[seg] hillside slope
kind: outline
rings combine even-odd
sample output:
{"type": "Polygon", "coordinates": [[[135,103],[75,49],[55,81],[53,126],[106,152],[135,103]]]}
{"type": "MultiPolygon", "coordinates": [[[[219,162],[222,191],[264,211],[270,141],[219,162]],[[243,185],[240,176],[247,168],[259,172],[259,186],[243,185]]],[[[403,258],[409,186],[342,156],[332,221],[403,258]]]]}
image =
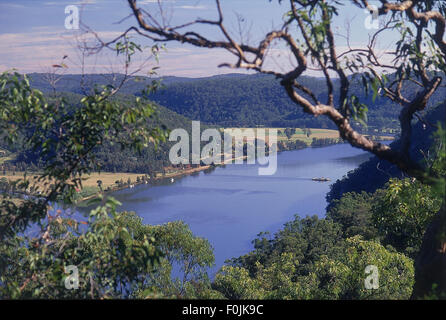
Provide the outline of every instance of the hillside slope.
{"type": "MultiPolygon", "coordinates": [[[[139,154],[135,151],[128,149],[122,150],[120,146],[116,144],[113,145],[107,141],[102,145],[97,147],[94,151],[97,162],[101,165],[98,169],[109,172],[123,172],[146,173],[160,172],[165,167],[170,165],[169,156],[169,151],[174,142],[167,141],[160,143],[156,148],[152,143],[139,154]]],[[[176,128],[182,128],[191,133],[191,120],[169,109],[156,104],[155,114],[151,120],[147,123],[147,128],[163,128],[167,130],[172,130],[176,128]]],[[[9,151],[15,153],[12,161],[7,161],[6,166],[10,165],[9,171],[14,167],[14,170],[23,171],[26,169],[36,170],[43,165],[39,161],[39,150],[29,150],[23,147],[18,144],[12,147],[5,145],[2,140],[0,147],[9,151]]],[[[70,108],[81,108],[80,100],[83,96],[79,94],[68,92],[60,92],[59,94],[63,97],[70,108]]],[[[113,98],[120,103],[131,106],[135,99],[134,95],[119,94],[113,98]]],[[[203,125],[203,129],[207,128],[203,125]]]]}
{"type": "MultiPolygon", "coordinates": [[[[337,181],[331,185],[331,189],[327,196],[328,203],[332,203],[332,200],[340,198],[343,193],[350,192],[362,192],[360,191],[372,192],[381,187],[388,181],[390,177],[403,177],[403,173],[394,165],[384,160],[381,160],[376,157],[372,157],[367,161],[363,163],[356,169],[350,172],[342,179],[337,181]]],[[[436,130],[436,128],[429,126],[424,127],[422,123],[418,122],[413,126],[411,154],[415,160],[420,161],[423,159],[423,152],[427,153],[432,144],[432,135],[436,130]]],[[[436,107],[431,109],[427,114],[425,118],[428,123],[436,124],[437,122],[441,122],[444,128],[446,120],[446,101],[436,107]]],[[[390,146],[398,148],[399,141],[395,140],[390,146]]]]}
{"type": "MultiPolygon", "coordinates": [[[[256,74],[252,75],[238,74],[230,74],[201,78],[186,78],[168,77],[162,78],[163,88],[150,95],[150,99],[188,118],[225,127],[253,127],[261,125],[268,127],[292,127],[335,128],[331,121],[325,117],[316,117],[304,113],[301,108],[291,101],[277,79],[269,75],[256,74]]],[[[365,95],[362,84],[358,82],[353,82],[350,87],[350,92],[356,94],[362,102],[369,106],[368,121],[368,129],[398,128],[397,115],[399,111],[399,107],[391,103],[389,99],[383,98],[373,101],[371,94],[365,95]]],[[[324,79],[306,76],[301,78],[301,83],[310,88],[321,101],[325,101],[326,88],[324,79]]],[[[66,91],[81,93],[80,81],[81,75],[64,75],[57,84],[57,88],[66,91]]],[[[139,77],[137,81],[128,81],[121,90],[122,93],[139,95],[144,87],[150,83],[152,79],[143,77],[139,77]]],[[[84,80],[86,89],[102,84],[110,83],[112,75],[86,75],[84,80]]],[[[44,74],[31,74],[32,84],[35,88],[45,91],[51,90],[44,74]]],[[[431,98],[430,105],[435,105],[443,100],[446,93],[446,89],[442,88],[431,98]]],[[[403,94],[409,96],[415,92],[414,88],[408,87],[403,94]]],[[[333,84],[338,87],[339,83],[336,79],[333,84]]],[[[120,80],[118,75],[115,80],[120,80]]]]}

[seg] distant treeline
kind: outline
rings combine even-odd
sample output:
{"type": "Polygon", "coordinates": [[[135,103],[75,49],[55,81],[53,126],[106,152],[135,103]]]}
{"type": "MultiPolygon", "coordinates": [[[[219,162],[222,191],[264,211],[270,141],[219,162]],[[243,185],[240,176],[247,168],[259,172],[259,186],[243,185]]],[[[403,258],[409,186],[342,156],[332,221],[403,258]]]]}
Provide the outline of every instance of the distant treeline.
{"type": "Polygon", "coordinates": [[[321,147],[335,144],[343,142],[343,140],[338,138],[313,138],[311,145],[313,147],[321,147]]]}

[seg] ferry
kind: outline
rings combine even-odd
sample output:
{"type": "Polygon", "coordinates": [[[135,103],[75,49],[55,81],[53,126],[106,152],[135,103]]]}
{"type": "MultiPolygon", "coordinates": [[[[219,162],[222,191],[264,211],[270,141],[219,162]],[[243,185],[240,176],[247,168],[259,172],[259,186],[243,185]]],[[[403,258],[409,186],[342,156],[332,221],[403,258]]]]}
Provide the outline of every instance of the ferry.
{"type": "Polygon", "coordinates": [[[318,178],[316,177],[311,179],[314,181],[319,181],[321,182],[332,181],[328,178],[322,177],[318,178]]]}

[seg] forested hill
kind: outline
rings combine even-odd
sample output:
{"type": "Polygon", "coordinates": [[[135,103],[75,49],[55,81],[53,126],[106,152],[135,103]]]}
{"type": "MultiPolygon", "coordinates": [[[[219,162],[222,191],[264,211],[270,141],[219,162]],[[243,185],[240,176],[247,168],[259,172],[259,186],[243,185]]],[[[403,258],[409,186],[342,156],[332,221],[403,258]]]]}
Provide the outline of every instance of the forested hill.
{"type": "MultiPolygon", "coordinates": [[[[327,195],[327,203],[333,203],[332,200],[339,199],[345,192],[355,192],[359,193],[362,191],[373,192],[379,188],[383,187],[390,177],[402,177],[401,171],[395,166],[384,160],[381,160],[376,157],[372,157],[367,161],[363,163],[356,169],[350,172],[341,180],[339,180],[332,185],[330,191],[327,195]]],[[[423,153],[427,154],[432,145],[432,134],[437,130],[435,127],[428,125],[424,127],[421,122],[417,122],[414,126],[412,136],[411,154],[414,160],[420,161],[424,158],[423,153]]],[[[446,102],[445,102],[431,109],[425,117],[426,123],[436,125],[439,121],[445,128],[446,116],[446,102]]],[[[396,140],[390,146],[397,147],[400,141],[396,140]]]]}
{"type": "MultiPolygon", "coordinates": [[[[174,142],[161,142],[156,148],[152,143],[140,153],[130,149],[121,149],[120,145],[110,143],[106,140],[103,145],[97,147],[94,152],[97,161],[102,171],[111,172],[118,172],[151,173],[162,172],[163,168],[170,165],[169,158],[169,151],[174,142]]],[[[155,113],[147,124],[148,128],[163,128],[167,130],[172,130],[176,128],[183,128],[190,133],[191,131],[191,120],[168,109],[157,104],[155,108],[155,113]]],[[[23,171],[26,169],[36,170],[43,165],[39,161],[39,150],[36,151],[24,149],[18,144],[12,147],[0,141],[0,147],[9,151],[15,154],[15,158],[12,162],[16,170],[23,171]]],[[[83,96],[79,94],[70,92],[60,92],[57,94],[64,98],[66,104],[72,107],[81,107],[80,101],[83,96]]],[[[126,106],[131,106],[135,99],[135,95],[121,94],[117,94],[113,99],[126,106]]],[[[201,127],[205,129],[206,125],[201,127]]]]}
{"type": "MultiPolygon", "coordinates": [[[[194,119],[198,119],[207,123],[217,124],[226,127],[240,126],[245,127],[254,127],[258,125],[269,127],[311,127],[334,128],[328,119],[322,117],[316,118],[302,112],[289,98],[280,84],[274,77],[267,75],[233,75],[231,76],[218,76],[186,82],[172,82],[163,89],[151,95],[150,99],[167,106],[173,110],[194,119]]],[[[303,82],[314,90],[317,96],[322,96],[324,92],[323,79],[304,77],[303,82]]]]}
{"type": "MultiPolygon", "coordinates": [[[[165,87],[150,95],[150,99],[174,111],[191,119],[221,126],[231,126],[251,127],[261,125],[269,127],[311,127],[334,128],[333,124],[325,117],[316,118],[306,114],[290,100],[279,83],[273,76],[257,74],[253,75],[229,74],[203,78],[188,78],[166,77],[161,80],[165,87]]],[[[365,103],[369,106],[368,121],[368,129],[398,128],[397,114],[400,109],[385,98],[378,98],[373,103],[372,94],[366,96],[360,82],[351,84],[350,91],[359,97],[361,102],[365,103]]],[[[56,89],[78,93],[82,92],[80,85],[81,75],[65,75],[56,83],[56,89]]],[[[325,101],[324,95],[326,91],[325,80],[313,77],[301,77],[301,82],[314,91],[316,95],[321,101],[325,101]]],[[[129,94],[138,94],[152,79],[141,77],[126,83],[121,92],[129,94]]],[[[47,80],[48,74],[30,74],[32,86],[45,92],[51,90],[47,80]]],[[[95,85],[110,83],[112,75],[86,75],[84,79],[85,87],[90,88],[95,85]]],[[[437,105],[446,94],[446,90],[442,87],[431,99],[431,105],[437,105]]],[[[409,86],[405,94],[409,94],[417,91],[409,86]]],[[[335,80],[335,86],[339,85],[335,80]]],[[[119,75],[115,80],[119,80],[119,75]]]]}

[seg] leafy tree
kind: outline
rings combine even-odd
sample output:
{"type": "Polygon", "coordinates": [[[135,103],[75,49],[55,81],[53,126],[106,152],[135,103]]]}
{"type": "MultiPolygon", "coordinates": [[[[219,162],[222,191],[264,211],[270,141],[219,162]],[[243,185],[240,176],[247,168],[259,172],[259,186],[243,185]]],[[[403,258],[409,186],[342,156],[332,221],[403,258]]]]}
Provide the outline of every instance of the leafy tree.
{"type": "Polygon", "coordinates": [[[129,297],[143,282],[147,274],[158,262],[162,254],[160,250],[154,245],[154,240],[150,235],[138,232],[138,225],[127,223],[129,219],[136,221],[134,217],[129,216],[125,213],[120,214],[116,213],[116,207],[120,203],[110,198],[106,203],[91,212],[86,231],[81,221],[59,217],[52,219],[47,225],[42,237],[17,236],[7,242],[2,242],[0,249],[2,257],[6,258],[7,264],[2,266],[0,296],[4,298],[50,298],[54,299],[69,298],[122,298],[129,297]],[[65,269],[70,266],[74,266],[78,269],[79,281],[78,288],[70,290],[66,288],[65,283],[67,276],[65,269]]]}
{"type": "MultiPolygon", "coordinates": [[[[35,188],[42,196],[23,200],[19,205],[6,199],[2,201],[0,216],[0,239],[11,236],[16,232],[24,231],[30,222],[37,222],[46,215],[48,203],[59,201],[68,204],[73,202],[76,188],[80,188],[82,184],[81,176],[98,168],[96,160],[92,151],[106,139],[110,139],[124,147],[133,147],[138,150],[148,145],[150,139],[156,142],[164,138],[162,131],[156,128],[148,129],[140,124],[153,114],[153,106],[144,102],[138,98],[134,99],[136,103],[132,108],[107,100],[116,91],[111,88],[106,88],[82,99],[82,106],[74,109],[70,106],[65,104],[63,99],[50,103],[46,102],[41,92],[31,89],[27,77],[6,72],[0,76],[2,109],[0,127],[4,134],[4,140],[13,145],[20,133],[24,134],[23,148],[39,155],[44,167],[43,172],[39,177],[35,188]]],[[[24,191],[32,182],[26,178],[19,180],[18,187],[24,191]]]]}
{"type": "Polygon", "coordinates": [[[374,240],[365,241],[360,235],[344,239],[340,230],[340,226],[330,220],[320,220],[315,217],[302,219],[296,217],[295,221],[288,223],[275,235],[274,239],[268,239],[265,233],[255,240],[255,250],[246,255],[232,261],[231,265],[222,267],[211,286],[229,299],[407,299],[411,296],[414,280],[413,260],[391,248],[387,249],[374,240]],[[377,289],[366,288],[365,282],[367,279],[366,268],[369,264],[377,267],[379,285],[377,289]]]}
{"type": "Polygon", "coordinates": [[[161,251],[165,253],[158,266],[151,273],[147,275],[148,279],[144,286],[144,290],[139,293],[139,297],[143,297],[148,292],[159,292],[168,297],[178,297],[197,298],[207,296],[212,294],[206,268],[214,265],[214,257],[211,245],[206,239],[194,236],[187,225],[180,221],[178,222],[171,222],[158,226],[143,226],[145,232],[155,239],[155,244],[161,251]]]}
{"type": "Polygon", "coordinates": [[[360,235],[367,240],[377,238],[377,229],[373,226],[372,215],[372,207],[373,203],[381,201],[380,192],[378,192],[372,195],[365,192],[361,193],[345,193],[340,200],[334,200],[331,207],[327,213],[327,218],[331,219],[342,226],[342,231],[346,237],[352,237],[356,235],[360,235]]]}
{"type": "Polygon", "coordinates": [[[336,245],[342,238],[341,226],[330,221],[319,219],[315,216],[302,219],[296,215],[294,220],[285,224],[283,229],[277,232],[273,239],[268,239],[268,234],[260,233],[258,238],[253,241],[255,250],[245,255],[235,259],[232,259],[231,263],[236,266],[241,266],[249,270],[250,274],[253,275],[257,272],[257,261],[262,265],[267,266],[276,259],[279,259],[282,253],[289,252],[293,252],[296,258],[300,263],[297,269],[298,274],[307,274],[312,267],[312,263],[320,256],[330,251],[337,250],[336,245]]]}
{"type": "Polygon", "coordinates": [[[339,256],[333,258],[325,256],[320,259],[316,264],[313,272],[308,277],[312,284],[313,291],[312,297],[316,299],[405,299],[410,298],[414,281],[414,274],[413,261],[409,258],[399,253],[387,249],[378,243],[373,241],[363,241],[360,236],[346,239],[345,248],[339,256]],[[367,279],[365,272],[367,265],[376,266],[378,273],[378,288],[374,289],[366,288],[365,283],[367,279]]]}
{"type": "Polygon", "coordinates": [[[141,218],[132,213],[125,212],[117,213],[116,208],[120,203],[109,197],[106,203],[91,212],[88,223],[72,219],[57,217],[50,222],[43,237],[44,242],[40,243],[39,238],[24,236],[15,238],[16,246],[4,244],[0,245],[0,254],[10,256],[9,263],[1,277],[0,296],[7,298],[42,298],[49,299],[74,298],[78,299],[95,298],[137,298],[186,297],[190,298],[219,296],[217,292],[212,291],[204,267],[212,265],[214,259],[211,247],[206,240],[193,236],[189,228],[183,222],[175,222],[159,226],[144,225],[141,218]],[[76,266],[79,273],[79,281],[78,288],[69,290],[65,287],[66,276],[65,267],[76,266]],[[182,276],[181,280],[171,275],[172,267],[180,265],[182,276]]]}
{"type": "Polygon", "coordinates": [[[431,187],[422,184],[418,181],[391,179],[389,185],[380,201],[376,203],[373,209],[373,221],[378,231],[383,237],[384,243],[389,244],[396,248],[398,251],[403,252],[409,256],[415,257],[419,250],[421,245],[424,232],[436,213],[440,210],[442,199],[434,196],[431,187]]]}
{"type": "Polygon", "coordinates": [[[261,284],[257,279],[253,279],[245,268],[229,266],[223,266],[219,273],[216,276],[213,284],[213,288],[222,294],[226,299],[262,299],[264,296],[261,284]]]}
{"type": "MultiPolygon", "coordinates": [[[[51,207],[54,203],[71,204],[76,200],[76,189],[82,186],[82,176],[99,168],[93,150],[107,139],[125,148],[133,148],[139,152],[151,142],[156,143],[165,139],[165,131],[155,127],[149,128],[143,125],[154,112],[154,105],[136,97],[133,106],[123,105],[111,100],[120,87],[107,86],[81,98],[80,105],[71,105],[62,97],[54,97],[47,100],[41,92],[31,88],[27,77],[16,73],[5,72],[0,75],[0,126],[1,138],[10,146],[18,145],[30,155],[37,155],[43,171],[32,180],[26,176],[15,183],[18,192],[25,192],[30,188],[34,193],[23,199],[11,199],[13,194],[3,193],[0,209],[0,238],[1,242],[0,267],[0,296],[7,298],[30,297],[88,297],[92,298],[126,296],[138,282],[141,275],[147,273],[147,267],[158,260],[159,252],[148,238],[136,239],[124,226],[120,225],[115,210],[116,203],[111,199],[91,213],[89,227],[83,234],[76,221],[62,219],[62,212],[53,212],[51,207]],[[82,289],[76,292],[63,291],[64,267],[68,264],[76,265],[85,277],[82,289]],[[26,235],[29,231],[37,232],[37,238],[26,235]]],[[[130,49],[124,53],[128,62],[132,53],[130,49]]]]}
{"type": "MultiPolygon", "coordinates": [[[[350,172],[341,179],[337,181],[330,186],[330,191],[326,197],[328,204],[328,211],[332,205],[333,200],[340,199],[344,193],[353,192],[360,193],[363,191],[370,193],[374,193],[377,189],[384,188],[390,178],[403,178],[407,176],[395,166],[376,157],[371,157],[370,159],[360,164],[358,168],[350,172]]],[[[432,160],[436,158],[439,154],[438,149],[442,144],[438,137],[437,131],[438,125],[434,126],[425,126],[423,122],[434,124],[439,123],[444,128],[446,116],[446,103],[442,103],[429,109],[424,117],[423,121],[418,121],[414,126],[412,134],[413,142],[411,148],[411,153],[414,159],[419,162],[428,158],[431,160],[425,165],[432,168],[432,160]]],[[[391,145],[396,145],[400,142],[396,139],[391,145]]],[[[437,161],[435,165],[440,165],[441,161],[437,161]]]]}
{"type": "Polygon", "coordinates": [[[307,128],[306,133],[307,137],[311,137],[310,136],[312,133],[310,128],[307,128]]]}

